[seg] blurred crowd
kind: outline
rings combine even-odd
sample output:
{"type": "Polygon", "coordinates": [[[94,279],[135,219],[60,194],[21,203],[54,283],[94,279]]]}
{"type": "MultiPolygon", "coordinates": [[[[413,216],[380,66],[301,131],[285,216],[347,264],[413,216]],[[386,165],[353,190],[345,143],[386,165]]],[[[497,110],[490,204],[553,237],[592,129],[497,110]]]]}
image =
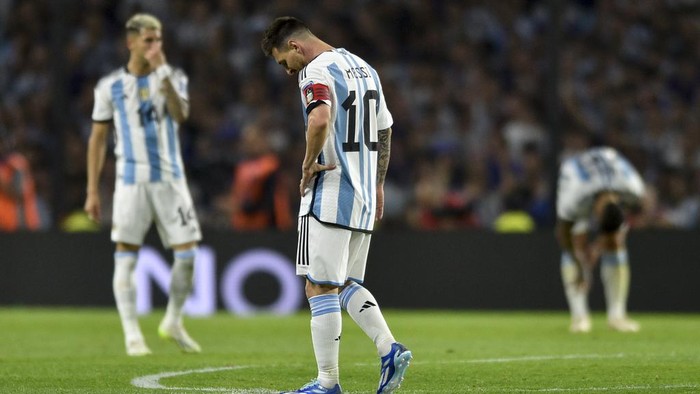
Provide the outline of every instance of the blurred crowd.
{"type": "MultiPolygon", "coordinates": [[[[635,216],[633,225],[643,227],[699,228],[700,211],[700,3],[695,0],[567,0],[551,13],[550,1],[426,0],[269,0],[85,0],[80,2],[43,0],[0,0],[0,164],[13,152],[26,158],[38,224],[34,228],[90,229],[92,225],[81,216],[85,193],[85,159],[95,84],[101,76],[127,63],[123,22],[136,11],[152,12],[164,22],[164,46],[168,62],[184,69],[190,78],[191,117],[180,130],[188,179],[204,226],[242,230],[294,227],[298,197],[299,168],[304,151],[304,127],[296,81],[259,50],[260,33],[275,16],[293,15],[303,19],[323,40],[362,56],[378,70],[394,120],[391,164],[387,178],[384,227],[423,229],[491,228],[499,231],[545,229],[553,226],[557,166],[561,159],[592,144],[606,144],[621,150],[641,172],[650,190],[641,213],[635,216]],[[68,110],[59,129],[54,124],[56,99],[68,110]],[[54,81],[58,64],[65,72],[63,84],[54,81]],[[56,27],[57,3],[66,5],[56,27]],[[63,31],[67,40],[58,43],[53,34],[63,31]]],[[[113,157],[109,155],[102,181],[108,219],[114,180],[113,157]]]]}

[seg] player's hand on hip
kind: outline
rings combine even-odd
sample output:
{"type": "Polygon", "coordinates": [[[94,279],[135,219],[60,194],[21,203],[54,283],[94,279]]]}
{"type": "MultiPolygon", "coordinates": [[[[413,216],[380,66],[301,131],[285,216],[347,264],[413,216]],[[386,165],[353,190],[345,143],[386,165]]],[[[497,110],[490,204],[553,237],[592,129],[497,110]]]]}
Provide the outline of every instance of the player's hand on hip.
{"type": "Polygon", "coordinates": [[[299,188],[301,197],[302,195],[303,197],[306,193],[312,180],[316,173],[323,171],[335,169],[336,165],[334,164],[323,165],[318,163],[313,163],[310,167],[306,168],[302,167],[302,179],[301,177],[299,188]]]}

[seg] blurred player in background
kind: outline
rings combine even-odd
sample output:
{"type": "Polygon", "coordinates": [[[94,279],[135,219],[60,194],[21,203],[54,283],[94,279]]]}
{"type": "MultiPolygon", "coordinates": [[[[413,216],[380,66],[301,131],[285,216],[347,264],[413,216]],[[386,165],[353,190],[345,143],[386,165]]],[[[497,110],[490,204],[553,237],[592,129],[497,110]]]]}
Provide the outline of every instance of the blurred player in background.
{"type": "Polygon", "coordinates": [[[399,387],[412,356],[411,352],[395,340],[372,294],[362,286],[374,221],[382,218],[384,203],[384,182],[389,160],[392,117],[388,110],[377,73],[364,60],[343,49],[332,47],[314,35],[303,22],[290,16],[276,19],[265,31],[261,45],[264,53],[286,69],[289,75],[297,74],[306,125],[306,149],[299,188],[302,198],[299,216],[299,239],[297,253],[297,274],[306,277],[306,293],[311,309],[311,334],[318,370],[318,377],[294,393],[340,393],[338,358],[342,327],[341,308],[346,309],[350,316],[375,343],[381,363],[378,393],[391,393],[399,387]]]}
{"type": "Polygon", "coordinates": [[[625,207],[639,204],[644,192],[644,185],[641,177],[625,158],[612,148],[602,147],[589,149],[568,159],[561,164],[558,187],[556,236],[563,251],[561,259],[561,275],[571,315],[571,332],[588,332],[592,329],[588,301],[593,269],[599,260],[601,264],[601,277],[606,299],[608,325],[613,329],[624,332],[637,332],[640,325],[627,317],[627,301],[630,278],[626,240],[628,227],[625,223],[625,207]]]}
{"type": "Polygon", "coordinates": [[[198,242],[201,238],[201,232],[186,181],[178,137],[178,124],[188,119],[189,110],[186,74],[169,66],[162,49],[161,24],[153,15],[136,14],[126,22],[127,45],[130,53],[128,64],[101,79],[96,86],[92,130],[89,142],[87,161],[88,177],[85,210],[92,219],[98,221],[102,218],[99,191],[100,175],[105,158],[106,140],[112,122],[115,127],[117,174],[114,198],[111,238],[116,244],[113,289],[125,336],[127,355],[139,356],[151,353],[144,339],[137,319],[135,282],[133,277],[139,249],[150,226],[155,222],[163,244],[174,249],[174,259],[166,313],[157,330],[162,338],[174,340],[184,352],[200,352],[200,347],[185,331],[182,321],[182,307],[193,286],[193,266],[198,242]]]}

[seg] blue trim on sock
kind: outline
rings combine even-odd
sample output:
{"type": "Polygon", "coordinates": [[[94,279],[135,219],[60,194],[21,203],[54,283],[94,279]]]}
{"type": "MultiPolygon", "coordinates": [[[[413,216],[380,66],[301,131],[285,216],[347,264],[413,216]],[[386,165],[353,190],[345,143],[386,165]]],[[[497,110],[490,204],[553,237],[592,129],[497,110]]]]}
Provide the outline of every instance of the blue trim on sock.
{"type": "Polygon", "coordinates": [[[345,288],[340,294],[340,302],[341,308],[347,310],[348,303],[353,295],[359,290],[363,287],[353,282],[348,285],[345,288]]]}
{"type": "Polygon", "coordinates": [[[573,255],[569,252],[562,252],[561,259],[561,266],[570,265],[571,265],[575,264],[574,261],[573,255]]]}
{"type": "Polygon", "coordinates": [[[114,252],[114,257],[115,259],[128,258],[137,258],[138,254],[138,252],[124,251],[114,252]]]}
{"type": "Polygon", "coordinates": [[[601,265],[612,266],[619,266],[626,265],[628,261],[627,254],[627,250],[619,250],[621,251],[603,253],[601,256],[601,265]]]}
{"type": "Polygon", "coordinates": [[[174,253],[174,258],[180,260],[194,260],[194,259],[196,255],[196,248],[191,248],[191,249],[176,251],[174,253]]]}
{"type": "Polygon", "coordinates": [[[319,316],[331,313],[341,313],[339,298],[338,294],[325,294],[323,295],[316,296],[309,298],[309,302],[312,316],[313,317],[319,316]]]}

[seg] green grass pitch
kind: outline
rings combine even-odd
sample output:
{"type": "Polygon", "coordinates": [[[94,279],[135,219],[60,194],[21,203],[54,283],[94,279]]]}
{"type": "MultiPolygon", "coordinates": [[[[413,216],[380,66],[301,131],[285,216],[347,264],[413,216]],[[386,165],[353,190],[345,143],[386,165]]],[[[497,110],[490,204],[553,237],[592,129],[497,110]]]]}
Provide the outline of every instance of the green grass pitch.
{"type": "MultiPolygon", "coordinates": [[[[593,333],[575,335],[568,333],[568,317],[564,312],[390,311],[384,313],[396,337],[413,351],[414,358],[399,393],[501,393],[505,392],[584,393],[700,393],[700,314],[633,314],[642,323],[642,331],[634,334],[616,333],[606,327],[603,314],[595,314],[593,333]]],[[[206,318],[191,318],[186,321],[190,334],[200,342],[205,351],[197,355],[181,354],[174,344],[161,341],[155,332],[163,311],[141,318],[141,324],[154,355],[140,358],[129,358],[124,353],[118,317],[114,309],[45,309],[0,307],[0,393],[271,393],[299,387],[315,376],[316,371],[310,340],[308,312],[288,317],[263,316],[243,318],[224,313],[206,318]]],[[[341,383],[346,393],[375,393],[379,367],[373,345],[345,314],[340,361],[341,383]]]]}

